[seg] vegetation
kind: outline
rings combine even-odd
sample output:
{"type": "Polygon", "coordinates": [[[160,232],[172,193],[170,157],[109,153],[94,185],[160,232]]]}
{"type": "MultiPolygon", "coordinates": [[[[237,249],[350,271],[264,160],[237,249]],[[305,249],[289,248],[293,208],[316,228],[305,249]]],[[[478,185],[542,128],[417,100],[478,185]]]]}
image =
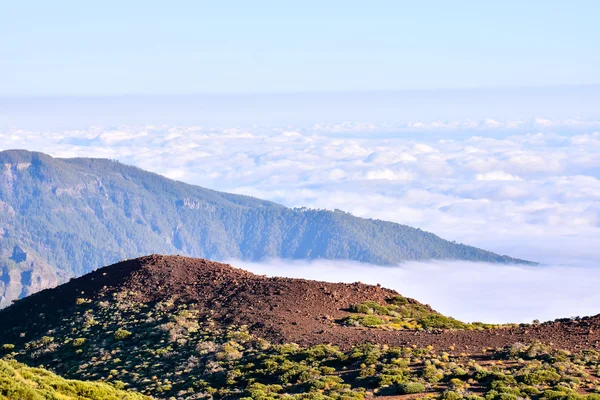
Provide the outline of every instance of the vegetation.
{"type": "MultiPolygon", "coordinates": [[[[304,399],[363,399],[367,397],[407,394],[445,400],[504,400],[531,399],[600,400],[599,387],[600,355],[594,351],[584,350],[573,354],[553,349],[540,343],[519,343],[503,349],[473,349],[480,355],[476,358],[447,349],[410,346],[398,347],[365,343],[345,350],[326,344],[304,348],[292,343],[274,344],[253,336],[245,327],[219,327],[209,318],[201,318],[194,304],[180,304],[173,298],[153,304],[141,304],[134,301],[135,293],[119,292],[94,301],[87,301],[73,307],[75,312],[61,316],[58,324],[44,334],[28,338],[28,326],[21,326],[18,332],[7,332],[22,338],[13,346],[3,346],[6,360],[15,360],[48,368],[68,378],[90,381],[104,381],[118,388],[129,388],[157,398],[197,399],[201,398],[304,399]]],[[[371,308],[386,317],[386,311],[399,312],[397,307],[408,306],[399,298],[386,305],[362,304],[353,308],[368,313],[371,308]]],[[[5,361],[9,365],[18,365],[11,361],[5,361]]]]}
{"type": "Polygon", "coordinates": [[[115,385],[93,382],[85,382],[73,380],[67,380],[40,368],[31,368],[12,360],[0,360],[0,399],[39,400],[47,399],[76,400],[139,400],[149,398],[140,394],[117,389],[115,385]]]}
{"type": "Polygon", "coordinates": [[[402,225],[376,220],[358,218],[340,211],[290,209],[277,204],[249,197],[222,193],[178,182],[132,167],[108,160],[92,159],[55,159],[43,154],[23,151],[0,151],[0,165],[5,166],[0,183],[0,307],[9,305],[11,300],[51,285],[70,276],[79,276],[96,268],[124,259],[153,253],[179,254],[218,260],[233,258],[252,260],[274,257],[297,259],[347,259],[378,264],[394,264],[406,260],[439,259],[455,259],[492,262],[526,262],[444,240],[433,234],[402,225]]]}
{"type": "Polygon", "coordinates": [[[360,326],[392,330],[411,329],[420,330],[443,329],[484,329],[499,328],[499,325],[477,323],[465,323],[450,317],[445,316],[433,310],[427,306],[399,295],[387,300],[387,304],[383,305],[373,301],[368,301],[352,305],[349,310],[357,315],[349,315],[341,321],[343,324],[351,326],[360,326]]]}

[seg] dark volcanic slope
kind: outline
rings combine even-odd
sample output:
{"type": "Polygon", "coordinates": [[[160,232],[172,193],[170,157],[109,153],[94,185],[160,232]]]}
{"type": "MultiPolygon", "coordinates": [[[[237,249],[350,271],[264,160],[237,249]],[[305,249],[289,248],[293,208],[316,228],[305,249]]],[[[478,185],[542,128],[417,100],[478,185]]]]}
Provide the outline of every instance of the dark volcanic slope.
{"type": "Polygon", "coordinates": [[[57,159],[41,153],[11,150],[0,152],[0,307],[10,304],[10,300],[21,297],[63,281],[65,276],[80,276],[96,268],[124,259],[152,253],[176,254],[220,260],[230,258],[253,260],[275,257],[293,259],[345,259],[378,264],[394,264],[406,260],[451,259],[500,263],[524,263],[528,262],[442,239],[434,234],[404,225],[377,220],[358,218],[340,211],[291,209],[278,204],[249,197],[218,192],[174,181],[153,173],[105,159],[57,159]]]}
{"type": "Polygon", "coordinates": [[[100,269],[54,289],[48,289],[21,300],[0,312],[0,343],[18,342],[43,334],[61,322],[62,316],[67,315],[75,309],[78,297],[93,300],[108,294],[123,292],[133,293],[136,300],[144,303],[170,299],[198,304],[203,314],[211,314],[216,322],[224,325],[232,323],[248,325],[253,333],[273,341],[305,344],[334,343],[344,347],[355,343],[372,342],[402,345],[412,344],[423,345],[432,344],[444,348],[454,344],[458,350],[467,348],[474,353],[484,348],[502,346],[520,341],[538,340],[552,342],[555,346],[572,349],[579,347],[593,348],[598,346],[600,339],[600,317],[594,317],[518,328],[489,331],[456,331],[441,333],[431,333],[411,331],[388,331],[342,326],[334,321],[349,314],[346,310],[351,304],[369,300],[381,302],[397,293],[391,290],[359,283],[344,284],[260,276],[223,264],[197,259],[153,255],[123,262],[100,269]],[[26,339],[19,338],[22,332],[26,332],[26,339]]]}

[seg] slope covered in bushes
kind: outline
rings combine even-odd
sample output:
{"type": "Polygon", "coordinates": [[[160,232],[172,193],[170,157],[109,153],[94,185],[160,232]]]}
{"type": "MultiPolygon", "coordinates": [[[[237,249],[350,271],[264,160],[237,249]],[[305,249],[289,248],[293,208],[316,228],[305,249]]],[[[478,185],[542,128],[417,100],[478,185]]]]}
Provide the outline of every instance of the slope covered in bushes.
{"type": "Polygon", "coordinates": [[[149,398],[138,393],[127,391],[117,388],[117,386],[123,387],[123,383],[114,385],[104,383],[67,380],[41,368],[31,368],[12,360],[0,359],[0,399],[21,400],[39,400],[50,399],[73,400],[140,400],[149,398]]]}
{"type": "Polygon", "coordinates": [[[107,382],[158,398],[175,399],[226,398],[333,400],[348,400],[390,395],[428,396],[445,400],[598,399],[600,364],[600,318],[596,317],[487,329],[447,318],[427,306],[382,287],[359,284],[341,284],[260,276],[226,265],[204,260],[154,255],[105,267],[61,286],[34,294],[0,311],[0,351],[5,358],[44,367],[70,379],[107,382]],[[340,324],[344,318],[355,315],[387,316],[412,319],[419,325],[390,330],[340,324]],[[425,320],[436,325],[426,328],[425,320]]]}

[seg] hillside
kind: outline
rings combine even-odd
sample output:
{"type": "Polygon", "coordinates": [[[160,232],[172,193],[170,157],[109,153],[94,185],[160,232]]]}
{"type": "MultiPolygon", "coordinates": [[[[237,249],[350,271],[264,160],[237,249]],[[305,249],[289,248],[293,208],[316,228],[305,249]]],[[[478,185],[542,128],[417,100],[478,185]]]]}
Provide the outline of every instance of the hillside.
{"type": "Polygon", "coordinates": [[[0,399],[15,400],[37,400],[50,399],[73,400],[141,400],[149,398],[140,394],[117,389],[113,386],[103,383],[67,380],[47,371],[37,368],[31,368],[14,361],[0,359],[0,399]]]}
{"type": "Polygon", "coordinates": [[[431,233],[394,223],[360,218],[338,211],[292,209],[273,203],[249,197],[218,192],[174,181],[140,169],[104,159],[56,159],[44,154],[18,150],[0,151],[0,307],[8,305],[12,300],[116,261],[151,253],[178,254],[220,260],[231,258],[254,260],[276,257],[291,259],[345,259],[384,265],[392,265],[405,260],[451,259],[505,263],[529,263],[519,260],[444,240],[431,233]]]}
{"type": "Polygon", "coordinates": [[[486,326],[482,324],[467,324],[439,314],[429,307],[383,287],[360,284],[343,284],[260,276],[226,265],[199,259],[155,255],[123,262],[100,269],[58,287],[38,292],[0,311],[0,347],[8,357],[33,365],[42,365],[68,378],[125,383],[128,387],[158,398],[238,398],[357,399],[379,395],[400,395],[427,393],[444,400],[464,398],[513,400],[517,397],[495,397],[507,392],[521,398],[560,398],[597,400],[595,390],[600,385],[599,370],[600,317],[594,317],[529,325],[486,326]],[[414,325],[394,329],[376,324],[370,327],[347,324],[347,317],[387,315],[414,325]]]}

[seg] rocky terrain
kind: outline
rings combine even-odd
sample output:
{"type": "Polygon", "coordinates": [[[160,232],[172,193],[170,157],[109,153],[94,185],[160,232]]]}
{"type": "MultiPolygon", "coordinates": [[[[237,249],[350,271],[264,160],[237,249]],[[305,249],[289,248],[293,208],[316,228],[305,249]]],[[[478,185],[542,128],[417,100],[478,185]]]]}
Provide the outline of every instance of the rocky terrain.
{"type": "Polygon", "coordinates": [[[429,306],[382,287],[358,283],[346,284],[260,276],[225,264],[177,256],[151,255],[107,266],[62,285],[33,294],[0,311],[0,350],[6,359],[44,367],[69,379],[101,381],[156,398],[198,399],[202,398],[305,399],[358,399],[397,396],[408,399],[425,396],[449,400],[585,399],[597,400],[600,395],[600,316],[578,318],[535,324],[488,325],[480,323],[465,323],[440,314],[429,306]]]}
{"type": "Polygon", "coordinates": [[[260,276],[225,264],[177,256],[154,255],[126,261],[100,269],[51,290],[46,290],[19,301],[8,309],[0,312],[0,329],[4,337],[16,327],[27,327],[28,332],[35,334],[51,327],[52,322],[75,307],[76,299],[83,298],[93,301],[111,294],[126,292],[132,294],[131,300],[149,304],[167,299],[186,304],[196,304],[201,315],[209,315],[220,325],[247,325],[253,333],[272,341],[297,343],[303,345],[330,343],[345,347],[367,342],[395,345],[432,345],[477,351],[483,348],[503,346],[522,341],[538,340],[568,349],[600,347],[600,316],[561,320],[533,325],[517,325],[481,330],[388,331],[359,327],[344,326],[338,322],[348,315],[351,305],[369,301],[385,304],[386,300],[398,295],[395,291],[378,286],[367,285],[359,282],[349,284],[260,276]]]}

